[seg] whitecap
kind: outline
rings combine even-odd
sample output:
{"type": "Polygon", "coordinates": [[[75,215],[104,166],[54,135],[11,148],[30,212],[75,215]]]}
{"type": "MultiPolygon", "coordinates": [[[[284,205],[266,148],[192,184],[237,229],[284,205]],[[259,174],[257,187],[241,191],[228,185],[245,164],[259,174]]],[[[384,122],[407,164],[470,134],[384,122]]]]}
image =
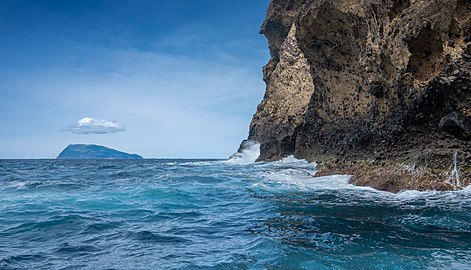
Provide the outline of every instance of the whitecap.
{"type": "Polygon", "coordinates": [[[232,165],[244,165],[251,164],[255,163],[258,158],[260,155],[260,143],[253,141],[247,141],[244,145],[243,149],[233,154],[228,160],[222,161],[224,163],[232,165]]]}

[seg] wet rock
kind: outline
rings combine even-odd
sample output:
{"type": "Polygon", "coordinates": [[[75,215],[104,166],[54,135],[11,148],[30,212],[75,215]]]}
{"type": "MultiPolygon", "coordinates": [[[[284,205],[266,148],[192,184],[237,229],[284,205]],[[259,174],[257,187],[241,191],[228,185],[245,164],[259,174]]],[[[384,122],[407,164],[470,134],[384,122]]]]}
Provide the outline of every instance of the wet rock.
{"type": "Polygon", "coordinates": [[[455,76],[449,76],[448,78],[447,76],[447,80],[451,83],[452,83],[458,78],[455,76]]]}
{"type": "Polygon", "coordinates": [[[470,137],[471,133],[471,119],[465,116],[458,112],[455,111],[448,114],[441,119],[439,125],[440,130],[444,131],[453,135],[457,137],[465,139],[470,137]]]}
{"type": "Polygon", "coordinates": [[[441,77],[439,80],[440,84],[445,85],[449,85],[450,83],[449,79],[445,77],[441,77]]]}
{"type": "Polygon", "coordinates": [[[422,113],[420,113],[415,116],[416,121],[419,121],[424,119],[424,114],[422,113]]]}

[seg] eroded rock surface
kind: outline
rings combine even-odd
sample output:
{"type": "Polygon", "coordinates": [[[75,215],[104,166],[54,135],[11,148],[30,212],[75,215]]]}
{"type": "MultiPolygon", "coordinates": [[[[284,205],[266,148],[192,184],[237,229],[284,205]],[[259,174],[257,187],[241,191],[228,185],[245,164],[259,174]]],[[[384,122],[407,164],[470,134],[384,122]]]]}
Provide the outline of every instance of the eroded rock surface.
{"type": "Polygon", "coordinates": [[[471,139],[470,135],[471,99],[471,2],[463,0],[272,0],[261,32],[267,37],[272,58],[264,68],[264,79],[267,85],[266,93],[250,125],[249,140],[261,142],[260,160],[275,160],[292,154],[299,158],[318,161],[320,174],[337,173],[350,173],[354,183],[391,191],[406,189],[431,189],[448,190],[462,187],[470,183],[471,169],[471,139]]]}

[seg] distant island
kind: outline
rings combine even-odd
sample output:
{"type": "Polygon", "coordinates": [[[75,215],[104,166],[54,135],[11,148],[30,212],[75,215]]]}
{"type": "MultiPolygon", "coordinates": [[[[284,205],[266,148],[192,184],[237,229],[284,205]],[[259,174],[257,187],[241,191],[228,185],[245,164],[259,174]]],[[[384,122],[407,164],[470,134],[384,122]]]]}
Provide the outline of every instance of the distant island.
{"type": "Polygon", "coordinates": [[[143,159],[143,157],[139,155],[135,154],[130,154],[112,149],[110,148],[98,145],[74,144],[69,144],[57,157],[57,159],[143,159]]]}

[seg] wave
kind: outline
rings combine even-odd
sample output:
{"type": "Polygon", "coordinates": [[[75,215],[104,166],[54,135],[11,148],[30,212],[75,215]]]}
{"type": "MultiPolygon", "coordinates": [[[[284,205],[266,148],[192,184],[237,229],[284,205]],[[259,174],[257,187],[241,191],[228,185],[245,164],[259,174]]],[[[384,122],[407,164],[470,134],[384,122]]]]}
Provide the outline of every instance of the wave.
{"type": "Polygon", "coordinates": [[[286,191],[287,192],[295,190],[313,193],[327,191],[352,194],[358,199],[362,199],[394,203],[394,202],[401,203],[419,200],[426,200],[428,204],[432,204],[436,201],[443,202],[447,201],[454,205],[458,199],[471,201],[471,185],[459,191],[437,191],[431,190],[425,191],[411,190],[407,190],[397,193],[393,193],[379,190],[369,187],[357,186],[350,183],[351,175],[338,175],[316,176],[316,163],[311,163],[305,160],[299,159],[290,156],[281,160],[273,162],[256,164],[252,169],[248,168],[248,172],[253,174],[258,180],[254,185],[267,191],[270,190],[277,193],[286,191]]]}
{"type": "Polygon", "coordinates": [[[467,187],[460,191],[426,191],[408,190],[397,193],[393,193],[377,190],[371,187],[357,186],[350,183],[351,175],[338,175],[316,176],[317,166],[316,162],[309,162],[303,159],[298,159],[291,155],[280,160],[272,162],[255,162],[260,154],[260,143],[253,141],[245,142],[240,151],[232,155],[229,159],[221,161],[195,161],[178,163],[179,166],[200,167],[205,167],[210,166],[217,170],[218,166],[223,166],[222,171],[253,181],[252,187],[275,193],[297,191],[314,193],[321,192],[333,192],[349,194],[357,199],[364,200],[371,200],[379,202],[400,203],[409,202],[417,200],[427,200],[429,204],[434,200],[449,201],[464,196],[466,201],[471,200],[471,186],[467,187]]]}
{"type": "Polygon", "coordinates": [[[275,162],[231,163],[219,161],[192,160],[154,160],[138,165],[124,162],[111,171],[98,168],[105,163],[95,162],[84,170],[81,163],[57,161],[67,166],[52,173],[45,166],[24,174],[23,168],[31,161],[13,162],[12,169],[21,172],[9,181],[0,181],[0,205],[2,223],[0,227],[0,269],[78,268],[91,268],[94,262],[100,261],[102,268],[194,269],[198,268],[257,269],[272,265],[278,269],[311,268],[328,269],[361,269],[371,265],[384,269],[393,269],[399,266],[405,269],[469,269],[471,252],[471,187],[456,192],[420,191],[407,191],[396,194],[351,185],[346,175],[316,177],[317,164],[290,156],[275,162]],[[33,189],[26,185],[43,183],[33,189]],[[120,258],[121,264],[117,266],[113,258],[120,258]]]}
{"type": "Polygon", "coordinates": [[[291,155],[280,160],[272,162],[264,162],[258,163],[254,166],[251,169],[256,177],[262,181],[255,185],[263,186],[267,182],[281,185],[275,188],[288,189],[311,190],[328,189],[336,189],[353,188],[356,186],[349,184],[350,175],[335,175],[319,177],[315,176],[317,171],[317,164],[314,162],[309,162],[303,159],[298,159],[291,155]]]}
{"type": "Polygon", "coordinates": [[[245,141],[242,145],[240,150],[232,155],[228,160],[222,162],[225,163],[235,165],[245,165],[255,163],[258,158],[260,155],[260,143],[253,141],[245,141]]]}

